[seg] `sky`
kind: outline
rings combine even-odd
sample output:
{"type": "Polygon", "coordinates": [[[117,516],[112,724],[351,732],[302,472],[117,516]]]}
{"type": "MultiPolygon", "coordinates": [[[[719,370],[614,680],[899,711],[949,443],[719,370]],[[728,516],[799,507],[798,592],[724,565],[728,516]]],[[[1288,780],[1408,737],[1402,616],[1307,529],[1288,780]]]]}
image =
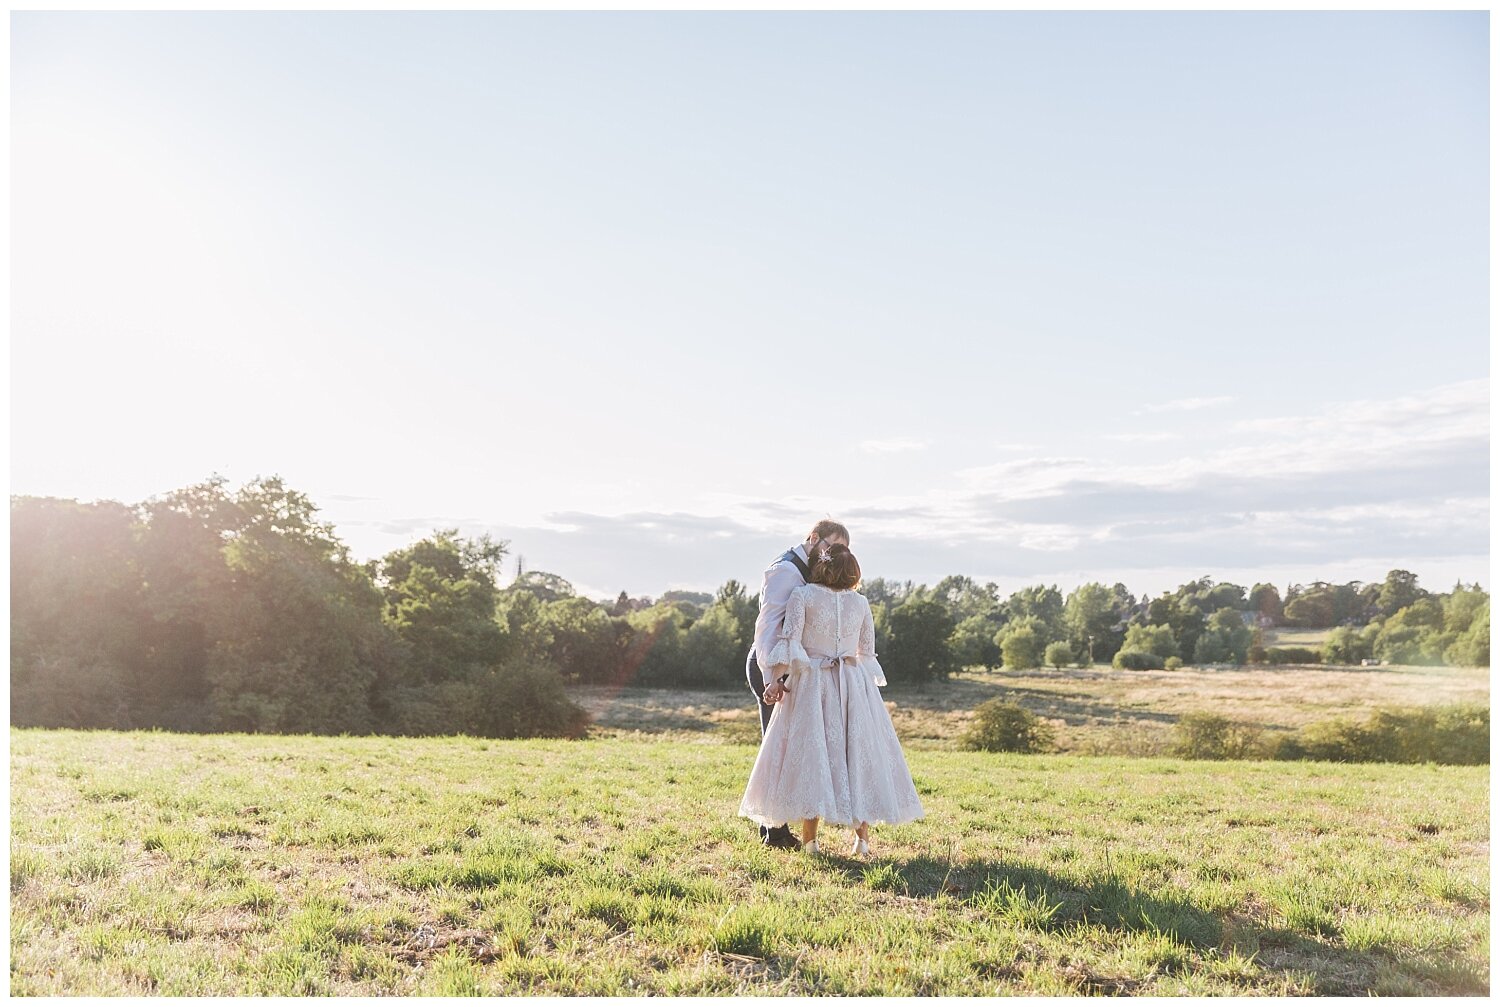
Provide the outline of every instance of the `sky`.
{"type": "Polygon", "coordinates": [[[823,516],[844,520],[867,576],[925,582],[961,573],[1002,587],[1101,580],[1153,595],[1199,575],[1242,583],[1374,580],[1401,566],[1435,589],[1489,578],[1488,19],[1487,13],[1025,13],[956,14],[12,14],[11,493],[135,502],[221,474],[235,485],[273,473],[312,497],[358,558],[375,557],[445,527],[507,539],[516,558],[601,597],[748,582],[823,516]]]}

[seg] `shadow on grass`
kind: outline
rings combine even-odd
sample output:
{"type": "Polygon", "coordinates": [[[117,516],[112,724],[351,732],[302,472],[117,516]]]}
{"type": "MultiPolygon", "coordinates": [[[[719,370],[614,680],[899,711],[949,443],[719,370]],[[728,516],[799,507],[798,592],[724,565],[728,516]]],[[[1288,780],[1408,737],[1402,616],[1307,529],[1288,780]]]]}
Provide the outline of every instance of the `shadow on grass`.
{"type": "MultiPolygon", "coordinates": [[[[998,922],[1052,932],[1085,925],[1161,936],[1188,949],[1229,951],[1251,958],[1261,973],[1279,977],[1310,976],[1316,993],[1326,995],[1365,995],[1375,992],[1383,973],[1395,972],[1410,978],[1415,993],[1434,986],[1447,994],[1484,994],[1489,977],[1452,958],[1425,956],[1382,945],[1358,952],[1238,913],[1221,914],[1199,907],[1184,895],[1146,893],[1110,877],[1083,882],[1033,867],[985,861],[954,862],[928,857],[915,858],[867,863],[831,857],[827,863],[853,883],[926,899],[949,896],[979,910],[998,922]]],[[[1128,992],[1133,980],[1084,975],[1078,981],[1086,992],[1128,992]]],[[[1338,938],[1337,926],[1327,922],[1319,928],[1323,937],[1338,938]]]]}

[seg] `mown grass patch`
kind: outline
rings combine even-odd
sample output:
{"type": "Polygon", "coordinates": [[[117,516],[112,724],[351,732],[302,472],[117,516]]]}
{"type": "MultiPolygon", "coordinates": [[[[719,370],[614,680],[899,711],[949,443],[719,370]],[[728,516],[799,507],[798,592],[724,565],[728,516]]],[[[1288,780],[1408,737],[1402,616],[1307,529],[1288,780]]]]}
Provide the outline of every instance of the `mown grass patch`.
{"type": "MultiPolygon", "coordinates": [[[[622,739],[586,742],[177,735],[12,731],[12,993],[30,995],[507,995],[1480,994],[1488,990],[1488,767],[1241,763],[912,750],[928,819],[873,831],[871,860],[793,854],[758,846],[753,826],[733,816],[754,751],[744,746],[622,739]]],[[[825,849],[847,850],[847,831],[829,828],[825,849]]]]}

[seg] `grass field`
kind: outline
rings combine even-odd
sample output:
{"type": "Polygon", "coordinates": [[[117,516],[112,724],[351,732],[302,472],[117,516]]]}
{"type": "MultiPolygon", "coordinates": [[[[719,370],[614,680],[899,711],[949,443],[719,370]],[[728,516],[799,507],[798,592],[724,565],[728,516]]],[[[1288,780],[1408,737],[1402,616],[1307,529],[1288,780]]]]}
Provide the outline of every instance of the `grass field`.
{"type": "Polygon", "coordinates": [[[714,731],[568,742],[237,736],[12,730],[11,982],[12,994],[1066,994],[1484,994],[1488,987],[1488,768],[1297,763],[1205,763],[1090,756],[999,756],[916,747],[909,753],[928,819],[874,832],[874,859],[814,858],[762,848],[734,812],[754,751],[714,731]]]}
{"type": "MultiPolygon", "coordinates": [[[[912,748],[955,749],[977,705],[994,697],[1016,702],[1054,724],[1059,752],[1082,754],[1161,755],[1169,750],[1172,724],[1185,712],[1215,712],[1259,726],[1267,732],[1291,731],[1310,722],[1345,715],[1359,715],[1377,707],[1467,702],[1488,703],[1489,669],[1433,667],[1342,668],[1334,666],[1245,668],[1216,670],[1128,671],[1096,666],[1091,669],[967,672],[942,685],[920,690],[894,684],[883,691],[902,742],[912,748]]],[[[578,689],[575,696],[595,716],[595,736],[623,738],[650,736],[701,742],[758,743],[758,720],[747,689],[732,687],[718,690],[578,689]]]]}

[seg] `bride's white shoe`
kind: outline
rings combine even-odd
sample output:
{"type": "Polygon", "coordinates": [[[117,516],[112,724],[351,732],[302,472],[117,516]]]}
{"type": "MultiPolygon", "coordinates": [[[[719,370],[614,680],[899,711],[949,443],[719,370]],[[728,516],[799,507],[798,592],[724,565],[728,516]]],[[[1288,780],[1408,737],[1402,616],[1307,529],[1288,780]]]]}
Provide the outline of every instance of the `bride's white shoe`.
{"type": "Polygon", "coordinates": [[[859,856],[870,856],[870,849],[867,842],[863,839],[856,837],[855,842],[850,852],[850,857],[859,856]]]}
{"type": "Polygon", "coordinates": [[[801,848],[801,852],[812,854],[819,854],[820,850],[816,839],[802,843],[801,848]]]}

